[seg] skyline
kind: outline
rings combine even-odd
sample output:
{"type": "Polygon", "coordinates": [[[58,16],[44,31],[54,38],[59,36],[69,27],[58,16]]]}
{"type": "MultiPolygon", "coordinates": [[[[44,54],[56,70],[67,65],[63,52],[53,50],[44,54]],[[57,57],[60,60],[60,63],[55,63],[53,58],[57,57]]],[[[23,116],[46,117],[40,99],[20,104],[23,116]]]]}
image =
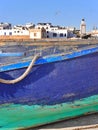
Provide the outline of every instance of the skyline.
{"type": "Polygon", "coordinates": [[[40,22],[48,22],[53,24],[54,25],[67,26],[72,27],[76,27],[78,30],[80,27],[81,18],[82,20],[84,17],[87,27],[87,31],[92,30],[94,26],[97,26],[98,28],[98,15],[95,14],[98,12],[97,4],[98,6],[98,1],[96,0],[73,0],[69,1],[65,0],[48,0],[50,1],[42,0],[35,0],[37,1],[31,0],[2,0],[0,6],[0,22],[8,22],[13,24],[11,25],[24,24],[31,22],[35,24],[39,23],[40,22]]]}

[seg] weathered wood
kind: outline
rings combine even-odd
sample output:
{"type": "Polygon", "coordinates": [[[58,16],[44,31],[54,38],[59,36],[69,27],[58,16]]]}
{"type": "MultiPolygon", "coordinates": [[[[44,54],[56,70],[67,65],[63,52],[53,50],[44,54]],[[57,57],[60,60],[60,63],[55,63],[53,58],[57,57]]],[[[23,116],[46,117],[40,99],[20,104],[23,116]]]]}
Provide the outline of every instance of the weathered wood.
{"type": "Polygon", "coordinates": [[[95,125],[91,125],[81,126],[72,127],[64,128],[59,128],[53,129],[55,128],[51,129],[53,128],[50,129],[46,129],[48,128],[44,129],[46,128],[40,129],[38,130],[98,130],[98,124],[93,124],[95,125]]]}

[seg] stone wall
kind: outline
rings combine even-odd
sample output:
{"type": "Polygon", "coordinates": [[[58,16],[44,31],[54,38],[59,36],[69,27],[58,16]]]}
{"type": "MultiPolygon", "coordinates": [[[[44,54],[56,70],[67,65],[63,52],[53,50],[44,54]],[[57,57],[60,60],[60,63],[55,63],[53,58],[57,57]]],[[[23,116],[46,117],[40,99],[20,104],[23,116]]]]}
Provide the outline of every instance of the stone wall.
{"type": "Polygon", "coordinates": [[[24,41],[30,40],[29,34],[28,36],[0,36],[0,41],[19,41],[17,40],[21,41],[19,40],[24,41]]]}

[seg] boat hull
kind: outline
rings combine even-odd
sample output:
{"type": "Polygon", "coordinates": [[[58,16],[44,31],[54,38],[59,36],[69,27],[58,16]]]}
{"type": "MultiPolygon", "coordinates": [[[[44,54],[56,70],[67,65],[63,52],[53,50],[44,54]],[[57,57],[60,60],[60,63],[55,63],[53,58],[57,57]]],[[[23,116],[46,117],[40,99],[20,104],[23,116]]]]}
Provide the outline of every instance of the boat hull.
{"type": "Polygon", "coordinates": [[[92,96],[92,97],[81,99],[83,100],[78,100],[73,103],[66,103],[54,105],[43,105],[45,106],[37,105],[30,105],[14,104],[10,104],[2,105],[0,109],[0,129],[3,130],[13,130],[20,129],[31,128],[46,124],[50,124],[49,123],[63,120],[77,117],[78,116],[89,114],[93,113],[98,112],[98,96],[92,96]]]}
{"type": "MultiPolygon", "coordinates": [[[[15,84],[9,85],[0,83],[0,113],[4,113],[0,117],[1,118],[0,122],[0,126],[3,130],[7,128],[16,129],[24,128],[33,127],[65,119],[71,118],[88,113],[97,112],[98,110],[98,84],[97,80],[98,74],[98,52],[83,56],[81,56],[71,59],[63,60],[56,62],[47,63],[34,66],[34,67],[28,76],[20,82],[15,84]]],[[[0,75],[3,78],[9,79],[13,79],[19,76],[24,72],[25,68],[19,68],[21,69],[17,69],[9,71],[1,72],[0,75]]]]}

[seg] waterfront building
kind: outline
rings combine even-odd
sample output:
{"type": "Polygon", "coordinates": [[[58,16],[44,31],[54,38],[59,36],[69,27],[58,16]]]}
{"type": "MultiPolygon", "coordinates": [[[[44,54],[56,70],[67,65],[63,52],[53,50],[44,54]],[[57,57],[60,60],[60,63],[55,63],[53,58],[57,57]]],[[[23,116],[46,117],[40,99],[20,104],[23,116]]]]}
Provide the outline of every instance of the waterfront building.
{"type": "Polygon", "coordinates": [[[98,38],[98,29],[96,29],[98,28],[94,29],[90,32],[92,37],[98,38]]]}
{"type": "Polygon", "coordinates": [[[11,29],[4,29],[0,30],[0,40],[16,40],[21,39],[22,40],[29,39],[29,30],[25,30],[21,28],[13,28],[11,29]]]}
{"type": "Polygon", "coordinates": [[[30,29],[29,31],[30,35],[29,33],[30,37],[30,39],[39,39],[46,38],[46,30],[43,28],[37,29],[39,28],[33,28],[35,29],[30,29]]]}
{"type": "Polygon", "coordinates": [[[59,29],[52,28],[51,30],[47,31],[47,38],[68,38],[72,37],[71,33],[72,35],[71,31],[67,30],[68,29],[58,28],[59,29]]]}
{"type": "Polygon", "coordinates": [[[0,30],[5,29],[11,29],[12,27],[10,23],[5,23],[1,22],[0,25],[0,30]]]}
{"type": "Polygon", "coordinates": [[[67,30],[65,28],[61,28],[58,26],[52,26],[48,29],[47,30],[47,38],[67,38],[67,30]]]}
{"type": "Polygon", "coordinates": [[[10,24],[2,24],[2,28],[0,30],[0,37],[1,41],[3,38],[4,40],[11,39],[13,40],[18,39],[37,39],[52,38],[60,38],[58,39],[67,38],[71,38],[75,36],[73,33],[73,29],[71,28],[67,28],[58,26],[54,26],[50,23],[38,23],[35,27],[35,25],[31,23],[27,23],[26,25],[15,25],[12,27],[11,28],[10,24]],[[9,25],[9,29],[8,27],[7,25],[9,25]],[[7,26],[4,26],[5,25],[7,26]]]}
{"type": "Polygon", "coordinates": [[[35,28],[35,24],[31,23],[26,23],[26,25],[25,26],[29,29],[35,28]]]}
{"type": "Polygon", "coordinates": [[[39,29],[43,28],[47,30],[51,28],[52,24],[50,23],[39,23],[34,27],[39,29]]]}
{"type": "Polygon", "coordinates": [[[18,29],[19,28],[15,29],[17,28],[13,28],[11,29],[4,29],[0,30],[0,36],[13,36],[17,35],[15,36],[24,35],[29,35],[29,31],[28,30],[18,29]]]}
{"type": "Polygon", "coordinates": [[[86,24],[84,19],[81,20],[80,29],[80,35],[82,36],[86,34],[86,24]]]}
{"type": "Polygon", "coordinates": [[[11,40],[20,39],[24,39],[22,40],[29,39],[27,40],[32,39],[39,39],[46,38],[46,30],[42,28],[43,29],[34,29],[36,28],[28,29],[27,27],[19,26],[15,26],[11,29],[4,29],[0,30],[0,39],[3,40],[8,40],[13,39],[11,40]]]}
{"type": "Polygon", "coordinates": [[[68,29],[64,27],[56,26],[54,26],[50,23],[39,23],[34,27],[39,29],[44,28],[46,31],[47,38],[70,38],[74,36],[73,31],[68,29]]]}

